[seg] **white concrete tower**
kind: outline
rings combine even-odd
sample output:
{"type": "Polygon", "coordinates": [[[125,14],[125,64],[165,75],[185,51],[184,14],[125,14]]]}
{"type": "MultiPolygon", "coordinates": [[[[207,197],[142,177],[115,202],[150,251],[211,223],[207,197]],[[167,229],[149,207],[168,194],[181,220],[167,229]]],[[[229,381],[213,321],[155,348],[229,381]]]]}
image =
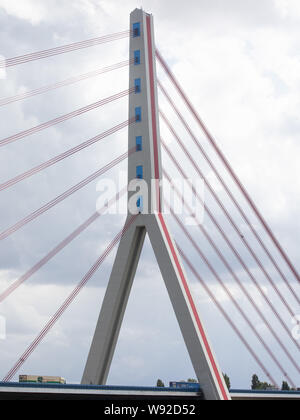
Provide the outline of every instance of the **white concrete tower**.
{"type": "MultiPolygon", "coordinates": [[[[134,59],[134,63],[130,69],[130,88],[135,88],[135,94],[131,95],[129,102],[129,119],[135,115],[137,122],[129,127],[129,150],[136,147],[136,153],[130,156],[128,162],[128,173],[129,183],[134,187],[135,182],[138,178],[141,184],[147,186],[148,192],[148,196],[144,195],[140,204],[140,211],[145,214],[155,211],[162,211],[162,200],[161,189],[158,183],[152,182],[155,180],[161,180],[162,176],[161,161],[161,150],[160,146],[158,106],[155,58],[155,47],[153,25],[153,18],[141,10],[137,9],[131,14],[130,22],[132,33],[130,45],[130,59],[134,59]]],[[[135,202],[133,202],[133,208],[129,209],[131,213],[134,213],[135,202]]]]}
{"type": "Polygon", "coordinates": [[[230,400],[230,396],[195,305],[188,285],[187,278],[176,247],[164,218],[162,204],[162,192],[159,182],[162,178],[160,137],[157,93],[153,17],[138,8],[131,13],[130,26],[131,30],[130,51],[130,59],[134,61],[130,68],[130,88],[134,87],[134,92],[129,97],[129,119],[134,118],[134,123],[129,126],[128,148],[135,151],[130,155],[128,161],[129,198],[128,207],[128,221],[133,214],[137,214],[135,221],[125,233],[121,239],[96,328],[82,380],[82,384],[105,384],[107,379],[123,319],[146,233],[148,234],[170,298],[196,374],[206,399],[211,400],[230,400]]]}

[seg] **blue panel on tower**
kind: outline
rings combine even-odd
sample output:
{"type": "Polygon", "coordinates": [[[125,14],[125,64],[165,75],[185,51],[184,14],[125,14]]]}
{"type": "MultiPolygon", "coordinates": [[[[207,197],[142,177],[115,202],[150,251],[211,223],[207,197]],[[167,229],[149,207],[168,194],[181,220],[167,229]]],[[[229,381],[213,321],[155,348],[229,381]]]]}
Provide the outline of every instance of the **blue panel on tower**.
{"type": "Polygon", "coordinates": [[[141,34],[140,22],[136,23],[134,23],[133,26],[133,37],[139,37],[141,34]]]}
{"type": "Polygon", "coordinates": [[[136,136],[136,151],[142,151],[142,136],[138,136],[137,138],[136,136]]]}
{"type": "Polygon", "coordinates": [[[141,93],[141,79],[139,78],[137,79],[135,79],[135,93],[141,93]]]}
{"type": "Polygon", "coordinates": [[[137,201],[137,207],[140,213],[144,212],[143,211],[143,198],[144,197],[140,196],[137,201]]]}
{"type": "Polygon", "coordinates": [[[137,166],[136,171],[136,175],[137,179],[143,179],[143,166],[137,166]]]}
{"type": "Polygon", "coordinates": [[[136,109],[135,107],[135,116],[136,122],[141,122],[142,120],[142,111],[141,107],[137,107],[136,109]]]}
{"type": "Polygon", "coordinates": [[[136,50],[135,52],[134,50],[134,65],[140,65],[141,61],[141,55],[140,50],[136,50]]]}

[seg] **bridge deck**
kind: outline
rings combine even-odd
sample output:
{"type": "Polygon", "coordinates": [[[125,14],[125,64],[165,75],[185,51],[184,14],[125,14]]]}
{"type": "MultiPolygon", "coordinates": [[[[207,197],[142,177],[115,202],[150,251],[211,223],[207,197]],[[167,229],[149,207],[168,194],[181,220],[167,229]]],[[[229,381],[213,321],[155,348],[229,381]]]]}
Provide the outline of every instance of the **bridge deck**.
{"type": "Polygon", "coordinates": [[[15,383],[0,383],[0,400],[9,399],[87,399],[110,400],[168,400],[172,401],[185,400],[203,400],[203,394],[199,387],[194,390],[170,388],[143,387],[109,386],[70,385],[15,383]]]}
{"type": "Polygon", "coordinates": [[[300,391],[260,391],[238,390],[231,390],[231,396],[233,400],[300,400],[300,391]]]}
{"type": "MultiPolygon", "coordinates": [[[[180,401],[200,401],[204,399],[203,394],[199,386],[195,385],[194,389],[165,388],[149,387],[108,386],[88,386],[69,384],[65,385],[47,384],[11,383],[0,383],[0,400],[33,400],[43,400],[47,399],[64,400],[86,400],[90,399],[111,401],[116,400],[157,400],[180,401]]],[[[300,400],[300,391],[295,391],[284,392],[280,391],[261,391],[239,390],[231,390],[231,396],[233,400],[300,400]]]]}

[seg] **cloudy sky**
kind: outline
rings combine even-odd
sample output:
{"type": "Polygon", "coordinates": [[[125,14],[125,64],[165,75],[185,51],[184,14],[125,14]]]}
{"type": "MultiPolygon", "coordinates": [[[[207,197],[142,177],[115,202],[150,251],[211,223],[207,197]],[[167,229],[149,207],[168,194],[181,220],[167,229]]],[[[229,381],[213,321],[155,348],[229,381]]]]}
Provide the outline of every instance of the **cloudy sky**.
{"type": "MultiPolygon", "coordinates": [[[[9,58],[128,29],[130,11],[139,6],[154,14],[157,45],[290,257],[299,271],[300,199],[299,155],[300,59],[300,5],[298,0],[189,0],[183,3],[176,0],[125,0],[0,0],[0,55],[9,58]]],[[[149,242],[146,241],[109,378],[109,384],[130,384],[153,385],[159,377],[166,382],[195,376],[149,242]]],[[[122,225],[125,216],[103,216],[0,306],[0,315],[6,319],[7,339],[0,341],[1,351],[0,374],[2,378],[85,274],[122,225]]],[[[80,381],[113,260],[112,254],[51,332],[19,372],[63,376],[71,383],[80,381]]],[[[0,292],[16,280],[93,213],[99,193],[95,181],[35,221],[0,243],[0,292]]],[[[127,150],[127,129],[0,194],[0,228],[1,232],[127,150]]],[[[0,154],[0,183],[90,138],[127,119],[127,99],[125,98],[72,120],[2,148],[0,154]]],[[[128,85],[128,69],[126,68],[0,108],[0,139],[72,111],[125,89],[128,85]]],[[[128,59],[128,39],[11,68],[0,82],[0,99],[17,94],[128,59]]],[[[207,328],[222,370],[230,376],[233,387],[248,387],[253,373],[266,380],[265,375],[226,323],[193,275],[187,270],[194,297],[207,328]]],[[[245,335],[267,368],[280,384],[283,376],[236,311],[207,268],[193,251],[172,219],[168,218],[174,236],[188,254],[211,289],[245,335]]],[[[238,225],[257,252],[276,284],[296,314],[300,314],[300,309],[243,222],[238,216],[200,154],[193,149],[191,140],[160,95],[160,104],[196,158],[199,164],[236,219],[238,225]]],[[[295,382],[300,386],[300,380],[291,364],[195,226],[190,231],[239,302],[295,382]]],[[[300,360],[298,351],[241,268],[205,214],[204,226],[218,242],[223,252],[294,358],[300,360]]],[[[290,316],[209,195],[205,191],[205,199],[288,326],[293,326],[290,316]]],[[[222,173],[298,294],[299,286],[232,183],[192,118],[187,115],[189,123],[222,173]]],[[[162,133],[190,176],[195,176],[191,165],[185,160],[165,126],[161,123],[162,133]]],[[[158,75],[186,115],[186,110],[158,65],[158,75]]],[[[126,168],[125,162],[105,176],[116,180],[126,168]]],[[[163,164],[174,177],[179,177],[167,156],[163,154],[163,164]]]]}

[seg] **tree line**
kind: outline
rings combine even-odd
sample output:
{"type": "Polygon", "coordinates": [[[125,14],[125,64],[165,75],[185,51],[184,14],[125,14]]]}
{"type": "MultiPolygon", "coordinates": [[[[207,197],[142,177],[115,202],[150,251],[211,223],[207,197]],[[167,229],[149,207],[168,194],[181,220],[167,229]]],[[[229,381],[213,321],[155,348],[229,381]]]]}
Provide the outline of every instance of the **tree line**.
{"type": "MultiPolygon", "coordinates": [[[[266,382],[261,382],[257,374],[252,375],[251,388],[253,390],[264,390],[269,391],[274,390],[278,390],[278,388],[273,385],[266,382]]],[[[283,381],[282,384],[281,391],[295,391],[295,389],[291,388],[286,381],[283,381]]],[[[229,391],[231,388],[231,382],[229,377],[226,373],[224,374],[223,374],[225,382],[229,391]]],[[[159,387],[165,387],[165,386],[164,382],[160,379],[158,379],[156,386],[159,387]]],[[[197,383],[199,382],[195,379],[190,378],[187,381],[183,380],[179,382],[197,383]]]]}
{"type": "MultiPolygon", "coordinates": [[[[261,382],[258,377],[259,376],[255,374],[252,376],[252,380],[251,389],[254,390],[276,390],[279,389],[275,386],[266,382],[261,382]]],[[[288,383],[285,381],[283,381],[282,384],[281,391],[296,391],[296,389],[290,387],[288,383]]]]}

